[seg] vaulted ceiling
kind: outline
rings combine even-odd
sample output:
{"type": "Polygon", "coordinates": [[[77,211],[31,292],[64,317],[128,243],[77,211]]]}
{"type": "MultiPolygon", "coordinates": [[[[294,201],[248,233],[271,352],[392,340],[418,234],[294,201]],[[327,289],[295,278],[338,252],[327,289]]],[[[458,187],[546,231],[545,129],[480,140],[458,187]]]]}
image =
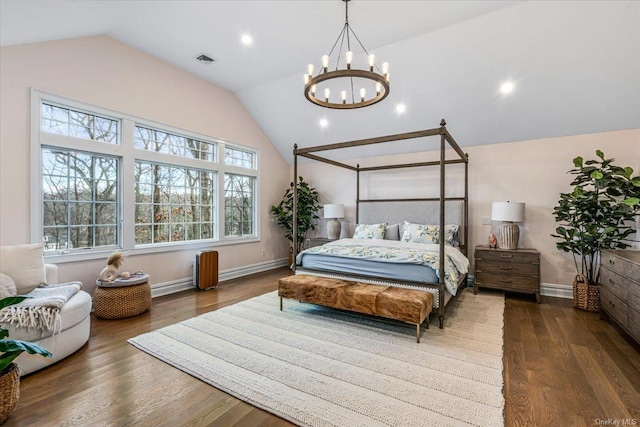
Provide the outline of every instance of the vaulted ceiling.
{"type": "Polygon", "coordinates": [[[468,146],[636,128],[640,123],[640,1],[380,1],[352,0],[349,4],[349,22],[366,48],[391,65],[391,94],[377,105],[356,110],[331,110],[313,105],[304,98],[302,76],[309,62],[319,66],[320,58],[330,50],[344,22],[344,3],[339,0],[292,1],[134,1],[0,0],[0,42],[2,46],[94,35],[102,33],[235,93],[286,160],[291,161],[293,143],[303,147],[437,127],[441,118],[446,118],[449,129],[461,146],[468,146]],[[506,80],[514,83],[514,92],[504,96],[499,89],[506,80]],[[210,65],[199,63],[193,58],[203,53],[216,60],[210,65]],[[245,47],[240,40],[247,33],[254,41],[245,47]],[[396,113],[397,104],[405,105],[405,113],[396,113]],[[318,123],[325,118],[326,128],[318,123]]]}

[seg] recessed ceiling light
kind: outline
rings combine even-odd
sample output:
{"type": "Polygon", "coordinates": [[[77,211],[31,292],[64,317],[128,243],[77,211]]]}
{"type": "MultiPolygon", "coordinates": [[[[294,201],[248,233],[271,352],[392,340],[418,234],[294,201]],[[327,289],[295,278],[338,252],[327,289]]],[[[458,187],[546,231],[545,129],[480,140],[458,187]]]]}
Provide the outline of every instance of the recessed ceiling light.
{"type": "Polygon", "coordinates": [[[329,123],[327,119],[323,118],[321,120],[320,118],[319,124],[321,128],[327,128],[329,123]]]}
{"type": "Polygon", "coordinates": [[[396,113],[399,114],[403,114],[406,110],[406,106],[403,104],[397,104],[396,107],[396,113]]]}
{"type": "Polygon", "coordinates": [[[500,92],[505,95],[507,95],[514,91],[514,83],[510,81],[506,81],[508,82],[503,83],[500,88],[500,92]]]}
{"type": "Polygon", "coordinates": [[[253,41],[253,39],[250,35],[246,34],[244,35],[242,35],[241,40],[242,43],[246,46],[252,45],[253,41]]]}

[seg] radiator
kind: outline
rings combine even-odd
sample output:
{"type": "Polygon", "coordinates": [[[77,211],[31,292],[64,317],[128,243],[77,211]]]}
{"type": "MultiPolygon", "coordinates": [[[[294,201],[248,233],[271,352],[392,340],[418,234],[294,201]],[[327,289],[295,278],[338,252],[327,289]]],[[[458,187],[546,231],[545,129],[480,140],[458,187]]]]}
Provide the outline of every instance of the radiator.
{"type": "Polygon", "coordinates": [[[217,286],[218,282],[218,251],[203,251],[196,254],[194,269],[194,277],[193,279],[196,289],[201,290],[211,289],[217,286]]]}

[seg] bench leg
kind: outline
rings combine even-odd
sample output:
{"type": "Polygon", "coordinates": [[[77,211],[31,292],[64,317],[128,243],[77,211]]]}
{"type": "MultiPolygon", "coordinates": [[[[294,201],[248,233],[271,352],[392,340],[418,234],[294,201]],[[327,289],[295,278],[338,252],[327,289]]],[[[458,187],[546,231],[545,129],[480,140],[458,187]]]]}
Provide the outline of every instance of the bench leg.
{"type": "Polygon", "coordinates": [[[419,343],[420,343],[420,324],[416,324],[416,342],[419,343]]]}
{"type": "Polygon", "coordinates": [[[284,298],[280,297],[280,311],[283,311],[283,299],[284,298]]]}
{"type": "Polygon", "coordinates": [[[439,315],[439,328],[442,329],[443,329],[444,317],[444,315],[439,315]]]}

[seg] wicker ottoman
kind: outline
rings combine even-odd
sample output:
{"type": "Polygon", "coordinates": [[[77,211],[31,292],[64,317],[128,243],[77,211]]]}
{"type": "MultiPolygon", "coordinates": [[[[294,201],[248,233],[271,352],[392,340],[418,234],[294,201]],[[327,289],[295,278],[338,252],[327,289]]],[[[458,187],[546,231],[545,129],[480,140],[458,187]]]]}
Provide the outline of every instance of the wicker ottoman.
{"type": "Polygon", "coordinates": [[[96,316],[103,319],[120,319],[135,316],[143,313],[150,309],[151,305],[151,293],[148,281],[142,283],[120,286],[109,284],[109,286],[103,286],[99,283],[93,294],[94,309],[96,316]]]}

